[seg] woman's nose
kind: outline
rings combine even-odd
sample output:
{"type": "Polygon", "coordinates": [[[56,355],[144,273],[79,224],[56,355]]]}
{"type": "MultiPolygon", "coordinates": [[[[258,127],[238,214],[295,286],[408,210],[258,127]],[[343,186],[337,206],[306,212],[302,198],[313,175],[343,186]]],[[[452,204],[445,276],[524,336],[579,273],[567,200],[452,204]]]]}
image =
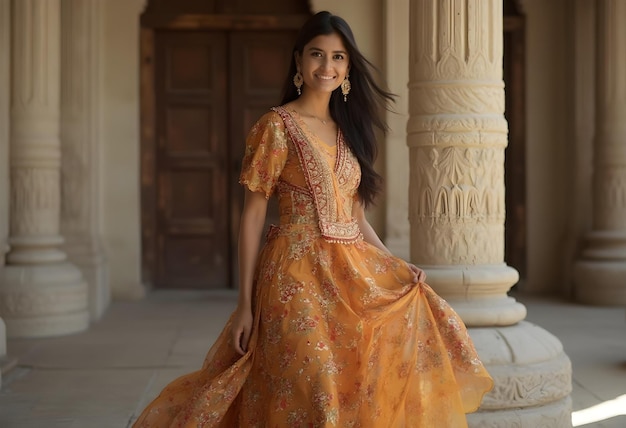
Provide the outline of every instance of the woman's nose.
{"type": "Polygon", "coordinates": [[[330,57],[325,57],[322,61],[322,68],[325,70],[332,68],[331,59],[330,57]]]}

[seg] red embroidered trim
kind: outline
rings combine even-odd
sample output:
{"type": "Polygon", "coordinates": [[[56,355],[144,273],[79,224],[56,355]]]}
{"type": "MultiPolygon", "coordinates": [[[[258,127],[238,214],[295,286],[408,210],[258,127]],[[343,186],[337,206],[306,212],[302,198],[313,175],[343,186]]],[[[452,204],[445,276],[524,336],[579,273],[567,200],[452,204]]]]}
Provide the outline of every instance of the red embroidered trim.
{"type": "MultiPolygon", "coordinates": [[[[335,177],[330,168],[327,161],[323,159],[306,137],[304,133],[288,111],[282,107],[275,107],[271,109],[278,113],[284,121],[287,130],[294,144],[305,179],[313,197],[319,219],[319,225],[322,236],[332,242],[351,242],[360,238],[360,232],[356,220],[352,219],[348,223],[339,221],[339,212],[335,197],[334,189],[336,185],[334,181],[335,177]]],[[[348,166],[351,173],[354,168],[348,158],[348,151],[344,144],[340,129],[338,133],[337,161],[335,167],[338,176],[342,176],[341,169],[348,166]]]]}

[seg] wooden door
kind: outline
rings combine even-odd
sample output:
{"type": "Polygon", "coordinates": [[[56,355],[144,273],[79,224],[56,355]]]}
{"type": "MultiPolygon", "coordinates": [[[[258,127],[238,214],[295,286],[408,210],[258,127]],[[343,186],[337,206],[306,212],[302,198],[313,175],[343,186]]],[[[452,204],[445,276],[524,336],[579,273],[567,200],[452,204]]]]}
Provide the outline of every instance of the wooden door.
{"type": "Polygon", "coordinates": [[[219,288],[227,284],[230,259],[228,240],[228,177],[223,168],[228,161],[227,110],[227,35],[222,32],[190,32],[160,31],[156,38],[156,191],[156,270],[154,279],[156,287],[197,288],[219,288]]]}
{"type": "MultiPolygon", "coordinates": [[[[233,248],[236,248],[240,213],[242,208],[244,190],[237,180],[240,171],[246,134],[255,121],[271,107],[280,104],[280,96],[291,56],[291,51],[297,33],[291,30],[262,32],[248,31],[233,32],[230,36],[230,66],[232,82],[230,96],[230,132],[233,140],[240,143],[232,145],[231,194],[232,198],[231,221],[231,240],[233,248]]],[[[278,223],[278,210],[275,198],[271,198],[265,226],[278,223]]],[[[237,260],[235,256],[232,265],[233,284],[238,282],[237,260]]]]}
{"type": "MultiPolygon", "coordinates": [[[[239,219],[243,198],[243,189],[238,183],[246,133],[254,122],[271,107],[278,104],[296,32],[292,30],[242,31],[156,30],[154,38],[154,154],[143,152],[144,160],[153,158],[154,172],[147,168],[143,185],[146,195],[154,195],[144,198],[144,253],[144,276],[157,288],[223,288],[237,286],[237,264],[236,253],[239,219]],[[151,177],[154,177],[153,189],[149,192],[151,177]],[[151,209],[154,209],[154,219],[150,221],[151,209]]],[[[272,204],[267,221],[277,222],[277,208],[272,204]]]]}

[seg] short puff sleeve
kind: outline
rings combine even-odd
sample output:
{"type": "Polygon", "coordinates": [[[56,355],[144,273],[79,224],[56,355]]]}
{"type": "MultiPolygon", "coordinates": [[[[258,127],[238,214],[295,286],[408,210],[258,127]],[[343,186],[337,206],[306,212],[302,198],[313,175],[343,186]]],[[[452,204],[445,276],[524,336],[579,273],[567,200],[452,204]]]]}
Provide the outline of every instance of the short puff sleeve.
{"type": "Polygon", "coordinates": [[[282,119],[276,112],[269,112],[262,116],[252,127],[246,139],[245,152],[239,182],[253,192],[264,192],[266,199],[271,196],[277,183],[286,162],[288,153],[286,130],[282,119]]]}

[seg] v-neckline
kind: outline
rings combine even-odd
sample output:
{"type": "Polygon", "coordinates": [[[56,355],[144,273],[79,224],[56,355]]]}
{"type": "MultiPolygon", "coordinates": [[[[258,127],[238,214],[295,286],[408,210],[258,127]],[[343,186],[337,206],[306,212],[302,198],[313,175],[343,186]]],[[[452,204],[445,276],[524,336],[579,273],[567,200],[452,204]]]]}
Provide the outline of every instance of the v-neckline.
{"type": "Polygon", "coordinates": [[[336,143],[333,147],[327,144],[311,131],[304,121],[301,118],[298,112],[292,109],[280,107],[291,119],[294,124],[310,146],[322,156],[326,157],[329,156],[328,151],[329,150],[335,149],[335,155],[334,162],[328,162],[330,170],[335,175],[339,173],[342,163],[342,142],[343,140],[341,131],[339,127],[337,127],[336,143]],[[323,147],[318,147],[319,143],[323,145],[323,147]],[[313,139],[317,140],[318,144],[317,145],[313,139]],[[325,153],[321,153],[323,149],[325,153]]]}
{"type": "Polygon", "coordinates": [[[312,137],[327,148],[333,148],[338,149],[341,135],[341,132],[339,126],[337,126],[337,130],[335,136],[335,144],[331,145],[329,144],[312,131],[308,125],[303,119],[300,113],[290,107],[289,109],[285,109],[290,115],[299,125],[301,129],[305,131],[305,135],[312,137]]]}

